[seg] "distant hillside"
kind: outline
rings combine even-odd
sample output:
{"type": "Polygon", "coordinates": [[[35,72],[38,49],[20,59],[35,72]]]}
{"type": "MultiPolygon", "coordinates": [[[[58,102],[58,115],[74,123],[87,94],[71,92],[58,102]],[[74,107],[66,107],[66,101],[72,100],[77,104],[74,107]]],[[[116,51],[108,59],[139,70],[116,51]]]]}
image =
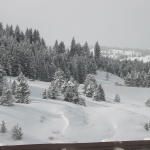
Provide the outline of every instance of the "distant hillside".
{"type": "MultiPolygon", "coordinates": [[[[146,49],[147,50],[143,49],[139,49],[125,48],[109,47],[103,47],[103,45],[101,48],[101,52],[104,57],[107,57],[115,59],[123,60],[127,59],[128,60],[133,60],[137,59],[137,60],[145,62],[149,62],[150,60],[150,50],[146,49]]],[[[94,54],[94,48],[91,48],[91,50],[94,54]]]]}

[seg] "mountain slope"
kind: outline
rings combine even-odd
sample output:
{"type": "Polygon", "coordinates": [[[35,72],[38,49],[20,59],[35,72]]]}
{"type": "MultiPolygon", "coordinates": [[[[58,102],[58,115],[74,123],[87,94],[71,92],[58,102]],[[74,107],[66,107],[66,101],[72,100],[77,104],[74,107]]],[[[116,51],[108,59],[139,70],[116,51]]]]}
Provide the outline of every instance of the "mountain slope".
{"type": "MultiPolygon", "coordinates": [[[[123,80],[116,76],[109,73],[109,80],[104,79],[107,72],[99,71],[96,76],[97,81],[102,84],[105,91],[107,102],[95,102],[90,98],[86,98],[86,107],[80,106],[70,103],[65,102],[60,100],[45,100],[41,99],[43,90],[48,87],[48,83],[39,81],[29,81],[31,93],[32,104],[15,104],[15,106],[9,107],[0,106],[0,121],[5,120],[7,123],[8,133],[4,134],[0,133],[0,141],[1,145],[23,144],[40,143],[70,142],[95,142],[117,140],[138,140],[150,138],[150,134],[144,128],[144,124],[149,120],[150,108],[146,107],[144,103],[149,97],[150,89],[146,88],[136,88],[128,87],[124,86],[123,80]],[[13,126],[18,123],[22,128],[24,133],[22,141],[16,141],[12,140],[11,135],[11,130],[13,126]],[[121,98],[121,103],[114,103],[113,100],[115,94],[119,94],[121,98]],[[116,82],[120,84],[121,86],[117,86],[116,82]]],[[[80,93],[82,94],[82,84],[80,87],[80,93]]],[[[85,97],[84,95],[81,96],[85,97]]]]}

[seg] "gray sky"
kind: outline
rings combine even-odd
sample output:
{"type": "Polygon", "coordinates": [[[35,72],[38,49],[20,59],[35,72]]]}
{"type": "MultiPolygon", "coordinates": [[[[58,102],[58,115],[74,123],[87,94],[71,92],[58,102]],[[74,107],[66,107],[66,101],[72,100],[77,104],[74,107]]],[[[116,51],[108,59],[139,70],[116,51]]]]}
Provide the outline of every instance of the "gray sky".
{"type": "Polygon", "coordinates": [[[87,41],[91,44],[98,40],[101,45],[110,46],[128,47],[135,48],[146,48],[150,49],[150,0],[0,0],[0,21],[4,24],[10,24],[14,25],[18,24],[23,30],[28,27],[37,28],[46,41],[48,45],[53,44],[56,39],[65,41],[68,45],[69,44],[73,36],[80,42],[87,41]]]}

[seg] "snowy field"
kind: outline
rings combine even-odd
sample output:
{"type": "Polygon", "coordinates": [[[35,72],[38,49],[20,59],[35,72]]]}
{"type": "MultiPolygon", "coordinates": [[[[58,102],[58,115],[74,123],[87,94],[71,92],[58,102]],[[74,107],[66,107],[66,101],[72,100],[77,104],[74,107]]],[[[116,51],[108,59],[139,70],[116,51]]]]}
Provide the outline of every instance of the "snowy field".
{"type": "MultiPolygon", "coordinates": [[[[46,143],[69,142],[98,142],[102,141],[125,140],[141,140],[150,138],[150,132],[148,132],[144,129],[144,125],[150,118],[150,108],[146,107],[144,103],[150,96],[150,88],[142,88],[128,87],[124,86],[124,81],[118,77],[111,74],[110,73],[108,82],[105,78],[106,72],[98,72],[96,78],[99,83],[102,83],[106,96],[107,102],[96,102],[89,98],[86,98],[86,107],[81,106],[59,100],[42,100],[42,93],[45,88],[48,88],[49,83],[38,81],[29,81],[31,92],[31,96],[32,104],[15,104],[15,106],[10,107],[0,106],[0,122],[3,120],[7,122],[8,133],[4,134],[0,133],[0,145],[4,145],[40,143],[46,143]],[[11,128],[18,123],[22,127],[24,135],[22,141],[16,141],[12,140],[11,135],[11,128]],[[114,103],[113,100],[115,94],[119,94],[121,98],[121,103],[114,103]]],[[[82,84],[80,87],[80,93],[82,93],[82,84]]]]}

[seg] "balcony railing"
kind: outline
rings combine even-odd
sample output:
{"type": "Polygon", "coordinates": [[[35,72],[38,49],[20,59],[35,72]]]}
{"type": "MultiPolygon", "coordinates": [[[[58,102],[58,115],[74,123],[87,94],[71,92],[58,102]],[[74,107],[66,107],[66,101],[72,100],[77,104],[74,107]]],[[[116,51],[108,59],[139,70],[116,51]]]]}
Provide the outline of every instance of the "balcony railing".
{"type": "Polygon", "coordinates": [[[113,142],[107,142],[89,143],[77,143],[53,144],[40,144],[26,145],[22,145],[4,146],[0,146],[0,150],[150,150],[150,140],[146,140],[144,141],[127,141],[117,142],[119,141],[113,142]]]}

